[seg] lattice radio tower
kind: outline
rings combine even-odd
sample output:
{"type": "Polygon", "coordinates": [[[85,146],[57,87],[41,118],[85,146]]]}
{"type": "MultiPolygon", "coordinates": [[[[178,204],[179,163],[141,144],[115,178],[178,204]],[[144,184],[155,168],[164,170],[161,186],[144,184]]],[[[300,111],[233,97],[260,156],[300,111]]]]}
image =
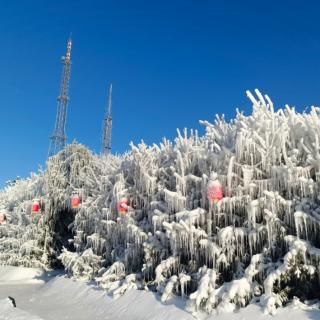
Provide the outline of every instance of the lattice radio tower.
{"type": "Polygon", "coordinates": [[[50,139],[50,143],[48,155],[50,157],[54,155],[58,152],[63,149],[66,143],[66,136],[65,131],[67,112],[67,108],[69,99],[68,95],[69,89],[69,84],[71,68],[71,55],[72,41],[71,34],[68,41],[66,55],[61,58],[63,66],[63,70],[61,79],[60,94],[57,99],[57,109],[55,125],[53,133],[50,139]]]}
{"type": "Polygon", "coordinates": [[[103,124],[103,128],[102,145],[102,154],[105,155],[109,154],[111,151],[111,143],[112,123],[112,84],[110,84],[109,90],[108,105],[105,116],[103,124]]]}

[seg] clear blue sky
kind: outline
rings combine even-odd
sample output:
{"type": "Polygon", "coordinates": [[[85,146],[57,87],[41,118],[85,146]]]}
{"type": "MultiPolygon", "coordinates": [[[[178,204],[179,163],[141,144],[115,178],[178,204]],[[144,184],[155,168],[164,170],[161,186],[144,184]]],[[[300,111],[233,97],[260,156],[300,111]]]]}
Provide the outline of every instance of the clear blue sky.
{"type": "Polygon", "coordinates": [[[320,105],[320,46],[319,1],[263,1],[155,0],[135,1],[131,0],[97,1],[12,1],[1,1],[0,18],[0,153],[0,186],[6,180],[18,176],[27,176],[29,172],[37,170],[39,164],[44,164],[47,154],[50,135],[53,129],[61,70],[60,57],[64,54],[69,31],[73,34],[72,70],[70,88],[70,102],[67,123],[68,141],[75,139],[96,151],[100,152],[101,126],[107,98],[107,84],[113,82],[113,152],[122,152],[129,148],[129,141],[138,142],[142,139],[149,144],[161,141],[162,137],[174,138],[177,127],[200,128],[198,119],[212,120],[216,113],[225,113],[228,118],[234,117],[236,106],[248,113],[252,107],[245,97],[245,90],[257,88],[271,96],[277,105],[291,104],[302,110],[305,106],[320,105]]]}

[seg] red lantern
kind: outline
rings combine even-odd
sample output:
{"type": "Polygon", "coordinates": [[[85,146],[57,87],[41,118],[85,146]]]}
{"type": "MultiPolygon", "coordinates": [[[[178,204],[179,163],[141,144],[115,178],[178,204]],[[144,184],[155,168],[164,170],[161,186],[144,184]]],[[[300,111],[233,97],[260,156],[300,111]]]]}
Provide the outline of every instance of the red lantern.
{"type": "Polygon", "coordinates": [[[6,224],[7,218],[6,214],[4,212],[0,212],[0,225],[5,224],[6,224]]]}
{"type": "Polygon", "coordinates": [[[34,214],[39,213],[40,209],[40,204],[38,200],[33,200],[33,202],[31,208],[31,212],[34,214]]]}
{"type": "Polygon", "coordinates": [[[120,215],[124,215],[126,212],[127,214],[129,201],[127,198],[123,198],[118,202],[117,207],[118,212],[120,215]]]}
{"type": "Polygon", "coordinates": [[[207,189],[207,197],[210,202],[217,203],[222,199],[223,199],[223,189],[221,183],[217,180],[212,180],[214,181],[209,181],[207,189]]]}
{"type": "Polygon", "coordinates": [[[72,209],[77,209],[81,203],[81,199],[78,194],[74,194],[71,199],[71,205],[72,209]]]}

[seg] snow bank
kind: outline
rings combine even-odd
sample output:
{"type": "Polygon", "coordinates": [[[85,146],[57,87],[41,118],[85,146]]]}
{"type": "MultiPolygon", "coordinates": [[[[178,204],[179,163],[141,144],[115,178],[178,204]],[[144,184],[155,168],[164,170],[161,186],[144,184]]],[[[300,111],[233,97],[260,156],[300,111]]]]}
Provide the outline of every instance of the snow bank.
{"type": "MultiPolygon", "coordinates": [[[[131,290],[118,299],[113,299],[101,289],[82,281],[75,281],[62,276],[56,276],[44,284],[28,282],[28,284],[11,286],[9,282],[0,284],[0,320],[60,320],[64,319],[73,320],[86,320],[90,319],[101,320],[164,320],[190,320],[195,319],[191,314],[185,311],[185,301],[175,298],[168,302],[162,303],[158,295],[154,293],[138,290],[131,290]],[[11,301],[5,298],[9,292],[16,300],[17,308],[13,308],[11,301]]],[[[320,318],[319,305],[307,306],[295,300],[289,306],[280,310],[276,316],[264,315],[260,305],[252,304],[235,312],[218,314],[209,317],[205,314],[198,313],[197,319],[216,320],[287,320],[315,320],[320,318]]],[[[21,272],[21,268],[15,268],[7,269],[0,266],[0,271],[3,275],[18,273],[17,277],[21,272]]],[[[32,274],[28,270],[30,277],[32,281],[32,274]]]]}
{"type": "Polygon", "coordinates": [[[37,316],[31,314],[18,308],[14,308],[11,301],[8,299],[2,299],[4,300],[0,300],[0,320],[43,320],[43,319],[37,316]]]}
{"type": "Polygon", "coordinates": [[[34,284],[39,284],[44,283],[44,279],[45,273],[43,269],[33,268],[14,267],[8,266],[1,266],[0,279],[0,285],[11,285],[34,284]]]}

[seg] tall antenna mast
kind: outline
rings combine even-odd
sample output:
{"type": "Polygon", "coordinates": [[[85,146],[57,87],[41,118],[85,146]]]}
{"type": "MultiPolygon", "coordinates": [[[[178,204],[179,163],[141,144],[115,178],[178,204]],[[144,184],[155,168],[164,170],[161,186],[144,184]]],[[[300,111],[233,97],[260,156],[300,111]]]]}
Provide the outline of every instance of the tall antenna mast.
{"type": "Polygon", "coordinates": [[[66,142],[66,138],[65,129],[66,125],[67,109],[69,98],[68,94],[69,92],[69,84],[71,68],[71,54],[72,44],[71,33],[68,41],[66,55],[61,58],[63,66],[60,89],[60,93],[57,99],[57,109],[55,125],[53,133],[50,139],[50,144],[49,148],[48,157],[50,157],[54,155],[64,148],[66,142]]]}
{"type": "Polygon", "coordinates": [[[112,123],[112,85],[111,83],[109,89],[108,106],[107,111],[104,120],[103,127],[102,146],[102,154],[105,155],[109,154],[111,151],[111,143],[112,123]]]}

